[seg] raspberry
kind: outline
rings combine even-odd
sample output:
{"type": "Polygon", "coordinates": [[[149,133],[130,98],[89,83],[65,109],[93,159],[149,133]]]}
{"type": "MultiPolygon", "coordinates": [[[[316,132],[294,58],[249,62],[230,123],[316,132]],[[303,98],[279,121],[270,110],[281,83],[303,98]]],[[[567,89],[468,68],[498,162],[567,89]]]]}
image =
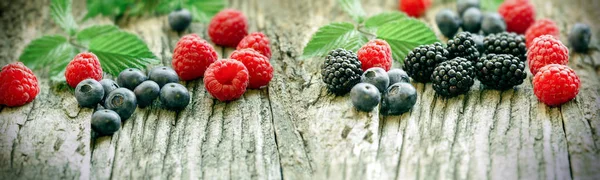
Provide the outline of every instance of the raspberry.
{"type": "Polygon", "coordinates": [[[271,52],[269,40],[263,33],[259,32],[255,32],[248,35],[241,40],[237,46],[237,50],[248,48],[251,48],[259,52],[263,55],[267,57],[267,59],[271,59],[271,52]]]}
{"type": "Polygon", "coordinates": [[[361,67],[363,71],[365,71],[370,68],[375,67],[381,67],[387,71],[391,68],[392,64],[392,59],[390,46],[387,42],[383,40],[376,39],[370,41],[358,50],[357,54],[358,58],[361,62],[362,66],[361,67]]]}
{"type": "Polygon", "coordinates": [[[399,10],[403,11],[404,12],[408,15],[414,17],[418,17],[422,15],[430,6],[431,4],[431,0],[400,0],[399,5],[399,10]]]}
{"type": "Polygon", "coordinates": [[[532,43],[535,38],[540,36],[543,35],[551,35],[557,38],[559,37],[559,29],[555,23],[552,20],[548,19],[542,19],[537,21],[532,25],[528,28],[525,34],[526,42],[526,46],[529,47],[532,43]]]}
{"type": "Polygon", "coordinates": [[[522,34],[534,23],[535,19],[535,10],[533,5],[527,0],[505,0],[500,6],[498,10],[499,14],[503,16],[507,26],[507,31],[522,34]]]}
{"type": "Polygon", "coordinates": [[[536,74],[539,69],[544,66],[548,64],[559,64],[564,65],[568,64],[569,58],[569,52],[567,47],[560,41],[553,36],[549,35],[542,35],[542,36],[535,38],[531,46],[528,50],[527,54],[527,58],[529,65],[530,70],[532,74],[536,74]]]}
{"type": "Polygon", "coordinates": [[[538,98],[542,102],[549,106],[557,106],[569,101],[574,98],[575,98],[579,91],[580,85],[580,80],[579,78],[572,69],[564,65],[556,64],[550,64],[541,68],[535,75],[532,82],[533,86],[534,93],[538,98]]]}
{"type": "Polygon", "coordinates": [[[0,72],[0,103],[9,106],[9,107],[20,106],[32,101],[37,96],[40,91],[37,78],[32,71],[20,62],[17,62],[5,65],[0,72]]]}
{"type": "Polygon", "coordinates": [[[182,80],[186,81],[196,79],[204,75],[207,67],[212,63],[216,61],[218,57],[216,52],[214,48],[209,43],[202,39],[196,34],[191,34],[182,37],[178,42],[174,50],[172,61],[172,65],[174,69],[182,80]]]}
{"type": "Polygon", "coordinates": [[[67,65],[65,73],[65,77],[67,82],[70,86],[74,88],[82,81],[89,78],[99,81],[102,79],[103,73],[100,63],[96,55],[90,52],[91,53],[81,53],[75,56],[73,60],[67,65]]]}
{"type": "Polygon", "coordinates": [[[249,49],[243,49],[234,51],[229,58],[237,60],[243,63],[247,69],[249,73],[249,83],[248,88],[257,89],[267,85],[271,80],[273,76],[273,69],[267,58],[256,50],[247,48],[249,49]]]}
{"type": "Polygon", "coordinates": [[[242,96],[246,89],[249,83],[249,74],[247,69],[242,62],[236,60],[230,59],[222,59],[210,65],[206,71],[204,77],[204,82],[206,90],[214,97],[221,101],[227,101],[234,100],[242,96]]]}
{"type": "Polygon", "coordinates": [[[211,39],[215,44],[225,46],[232,47],[236,47],[241,40],[248,34],[248,25],[246,16],[241,12],[236,10],[230,9],[224,9],[214,16],[210,22],[208,29],[208,33],[211,39]]]}

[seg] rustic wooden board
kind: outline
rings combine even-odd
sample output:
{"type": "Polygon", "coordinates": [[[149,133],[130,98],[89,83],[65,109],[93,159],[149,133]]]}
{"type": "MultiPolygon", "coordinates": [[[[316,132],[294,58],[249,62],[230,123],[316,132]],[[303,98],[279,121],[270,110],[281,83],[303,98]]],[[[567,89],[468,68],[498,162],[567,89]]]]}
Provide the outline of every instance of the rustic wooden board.
{"type": "MultiPolygon", "coordinates": [[[[0,176],[9,179],[246,179],[501,179],[600,179],[600,55],[596,51],[588,55],[572,54],[570,63],[582,80],[581,92],[576,99],[560,107],[551,108],[539,103],[533,94],[530,74],[524,84],[507,91],[487,90],[477,83],[467,95],[447,99],[436,95],[430,84],[414,83],[419,95],[414,110],[400,116],[380,116],[377,111],[366,113],[354,110],[347,96],[337,97],[327,93],[320,79],[320,58],[300,60],[302,48],[319,26],[335,21],[349,20],[334,2],[281,0],[231,0],[229,6],[244,11],[249,18],[250,31],[261,31],[271,38],[275,76],[268,88],[249,91],[239,100],[225,104],[213,99],[205,90],[201,80],[184,82],[192,96],[191,104],[179,113],[162,109],[159,101],[148,108],[138,108],[134,116],[123,123],[122,129],[112,137],[93,137],[89,123],[93,109],[79,109],[72,90],[59,88],[45,79],[41,79],[42,92],[34,102],[18,108],[0,107],[0,176]]],[[[0,1],[0,66],[15,61],[26,44],[40,35],[61,32],[49,19],[48,0],[0,1]]],[[[592,0],[563,1],[557,0],[533,0],[540,18],[547,17],[556,20],[561,30],[561,39],[565,41],[567,32],[576,21],[593,25],[593,46],[598,46],[600,2],[592,0]]],[[[165,16],[126,19],[119,23],[121,27],[140,35],[163,63],[169,66],[174,46],[181,35],[169,30],[165,16]]],[[[397,8],[395,0],[363,1],[369,15],[397,8]]],[[[454,6],[438,2],[423,19],[436,29],[432,21],[437,9],[454,6]]],[[[206,38],[206,25],[194,24],[186,33],[197,33],[206,38]]],[[[74,9],[77,18],[85,14],[85,1],[75,1],[74,9]]],[[[95,18],[81,26],[111,22],[107,18],[95,18]]],[[[227,57],[234,49],[217,47],[220,57],[227,57]]]]}

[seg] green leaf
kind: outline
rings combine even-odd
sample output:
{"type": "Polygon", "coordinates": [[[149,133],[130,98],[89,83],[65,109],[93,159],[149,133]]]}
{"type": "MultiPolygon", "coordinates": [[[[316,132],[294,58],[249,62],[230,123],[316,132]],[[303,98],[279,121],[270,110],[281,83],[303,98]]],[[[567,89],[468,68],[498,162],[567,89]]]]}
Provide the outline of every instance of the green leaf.
{"type": "Polygon", "coordinates": [[[194,0],[187,0],[183,6],[183,7],[188,9],[192,13],[193,19],[194,21],[203,22],[209,22],[212,17],[223,9],[227,4],[224,0],[204,0],[200,1],[194,0]]]}
{"type": "Polygon", "coordinates": [[[137,36],[123,31],[119,31],[117,32],[110,33],[91,39],[89,46],[89,51],[93,53],[98,57],[104,72],[117,76],[121,71],[127,68],[135,68],[144,69],[148,64],[157,63],[158,61],[157,57],[151,52],[146,44],[137,36]]]}
{"type": "Polygon", "coordinates": [[[402,63],[407,53],[419,45],[430,44],[434,43],[439,41],[437,37],[433,31],[424,23],[418,20],[409,18],[403,20],[385,24],[378,28],[377,33],[377,38],[385,40],[390,44],[392,51],[393,58],[402,63]]]}
{"type": "Polygon", "coordinates": [[[365,13],[361,5],[360,0],[338,0],[339,3],[343,10],[355,20],[353,21],[359,22],[357,23],[362,23],[364,19],[365,15],[365,13]]]}
{"type": "Polygon", "coordinates": [[[406,19],[407,17],[404,13],[398,12],[384,12],[386,13],[382,13],[369,17],[365,22],[365,27],[368,28],[376,28],[381,26],[387,23],[394,22],[406,19]]]}
{"type": "Polygon", "coordinates": [[[87,8],[88,12],[84,18],[84,20],[100,15],[106,16],[117,15],[123,14],[132,3],[131,0],[87,0],[87,8]]]}
{"type": "Polygon", "coordinates": [[[116,26],[112,25],[95,25],[82,30],[77,34],[76,38],[81,45],[87,46],[91,40],[95,38],[109,33],[118,32],[119,30],[116,26]]]}
{"type": "Polygon", "coordinates": [[[71,0],[52,0],[51,3],[50,8],[51,12],[51,16],[57,24],[65,30],[70,35],[71,35],[75,34],[77,27],[77,25],[74,19],[72,14],[72,10],[71,6],[72,2],[71,0]]]}
{"type": "Polygon", "coordinates": [[[368,41],[368,38],[363,34],[357,30],[355,28],[353,24],[345,22],[339,22],[337,23],[332,23],[322,27],[313,35],[311,39],[305,47],[303,53],[304,58],[312,57],[317,56],[323,56],[327,55],[330,51],[339,47],[356,52],[358,49],[368,41]]]}
{"type": "Polygon", "coordinates": [[[494,11],[494,12],[498,10],[499,6],[505,1],[503,0],[481,0],[481,7],[482,11],[494,11]]]}
{"type": "Polygon", "coordinates": [[[76,48],[68,42],[66,38],[62,36],[44,36],[34,40],[26,46],[19,58],[25,65],[32,69],[38,70],[47,67],[49,68],[49,75],[55,77],[65,76],[60,72],[64,72],[66,66],[73,58],[78,52],[76,48]]]}

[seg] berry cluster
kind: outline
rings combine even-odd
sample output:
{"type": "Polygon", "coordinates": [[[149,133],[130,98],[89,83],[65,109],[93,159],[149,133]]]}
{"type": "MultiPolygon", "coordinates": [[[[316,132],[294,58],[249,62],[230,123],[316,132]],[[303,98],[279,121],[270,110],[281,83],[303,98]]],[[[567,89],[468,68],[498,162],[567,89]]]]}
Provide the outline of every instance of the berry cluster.
{"type": "Polygon", "coordinates": [[[174,50],[173,56],[172,65],[176,72],[182,80],[193,80],[202,77],[206,89],[212,96],[221,101],[229,101],[237,99],[243,95],[247,88],[258,89],[267,86],[273,77],[273,69],[270,63],[271,52],[269,39],[262,32],[256,32],[248,34],[248,26],[247,19],[243,13],[239,11],[231,9],[225,9],[214,16],[211,21],[208,28],[208,34],[214,44],[230,47],[236,47],[236,51],[233,52],[228,59],[223,59],[219,60],[218,56],[213,46],[196,34],[192,34],[184,36],[179,40],[174,50]]]}
{"type": "Polygon", "coordinates": [[[393,69],[387,72],[382,68],[378,67],[374,67],[366,70],[361,76],[361,82],[355,85],[350,92],[351,102],[355,108],[361,111],[370,112],[381,102],[381,108],[380,112],[385,115],[399,115],[408,111],[416,104],[417,94],[416,89],[412,85],[406,72],[400,69],[393,69]]]}
{"type": "Polygon", "coordinates": [[[179,84],[179,78],[176,72],[171,68],[164,66],[160,66],[150,70],[147,75],[138,69],[130,68],[126,69],[119,74],[116,82],[110,79],[104,79],[98,82],[96,79],[88,78],[78,83],[75,89],[75,96],[80,106],[93,108],[100,104],[102,108],[99,108],[92,116],[92,127],[99,135],[111,135],[119,129],[121,122],[131,117],[137,107],[143,108],[151,105],[154,100],[159,98],[164,107],[173,110],[181,110],[189,104],[190,99],[190,95],[187,89],[183,85],[179,84]]]}
{"type": "Polygon", "coordinates": [[[478,35],[481,30],[485,34],[492,34],[506,31],[506,24],[503,17],[497,13],[482,13],[480,9],[480,2],[477,0],[459,0],[457,3],[457,8],[458,14],[450,9],[445,9],[441,10],[436,14],[435,19],[437,25],[441,33],[448,38],[452,38],[462,28],[463,31],[472,33],[474,37],[478,35]]]}

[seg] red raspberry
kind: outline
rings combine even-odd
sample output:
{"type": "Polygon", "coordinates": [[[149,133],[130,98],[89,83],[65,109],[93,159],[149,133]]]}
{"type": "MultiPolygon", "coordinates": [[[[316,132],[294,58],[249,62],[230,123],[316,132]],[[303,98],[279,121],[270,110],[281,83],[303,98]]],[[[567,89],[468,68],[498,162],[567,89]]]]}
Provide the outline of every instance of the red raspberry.
{"type": "Polygon", "coordinates": [[[204,75],[207,67],[218,59],[218,55],[213,46],[195,34],[191,34],[182,37],[178,42],[174,50],[172,61],[172,65],[174,69],[182,80],[186,81],[196,79],[204,75]]]}
{"type": "Polygon", "coordinates": [[[499,14],[503,17],[506,23],[507,27],[507,31],[522,34],[534,23],[535,19],[535,10],[533,5],[527,0],[505,0],[500,6],[498,10],[499,14]]]}
{"type": "Polygon", "coordinates": [[[221,101],[227,101],[234,100],[242,96],[246,90],[249,82],[249,74],[247,69],[242,62],[236,60],[230,59],[223,59],[215,62],[209,66],[204,75],[204,82],[206,90],[214,97],[221,101]]]}
{"type": "Polygon", "coordinates": [[[554,37],[550,35],[542,35],[542,36],[535,38],[532,43],[527,52],[527,59],[531,73],[536,74],[539,69],[544,66],[548,64],[560,64],[564,65],[568,64],[569,60],[569,52],[567,47],[560,41],[554,37]]]}
{"type": "Polygon", "coordinates": [[[365,71],[372,67],[380,67],[388,71],[392,65],[392,61],[391,50],[390,46],[387,42],[383,40],[376,39],[370,41],[358,50],[357,55],[362,65],[362,70],[365,71]]]}
{"type": "Polygon", "coordinates": [[[551,35],[557,38],[559,37],[559,29],[555,23],[552,20],[548,19],[542,19],[537,21],[532,25],[528,28],[525,34],[526,40],[526,46],[528,47],[532,44],[534,39],[542,35],[551,35]]]}
{"type": "Polygon", "coordinates": [[[100,63],[96,55],[90,52],[85,52],[77,55],[74,58],[66,67],[65,76],[67,82],[70,86],[74,88],[82,81],[89,78],[99,81],[102,79],[103,73],[100,63]]]}
{"type": "Polygon", "coordinates": [[[230,9],[226,9],[221,11],[212,18],[209,25],[208,29],[208,33],[211,39],[215,44],[225,46],[232,47],[236,47],[241,40],[248,34],[248,25],[246,16],[241,12],[236,10],[230,9]]]}
{"type": "Polygon", "coordinates": [[[579,91],[580,84],[580,80],[579,78],[572,69],[564,65],[554,64],[550,64],[541,68],[538,73],[536,73],[533,79],[533,85],[534,93],[538,98],[542,102],[549,106],[557,106],[569,101],[574,98],[575,98],[579,91]]]}
{"type": "Polygon", "coordinates": [[[237,46],[237,50],[248,48],[251,48],[259,52],[263,55],[267,57],[267,59],[271,59],[271,50],[269,44],[269,39],[263,33],[259,32],[255,32],[248,35],[241,40],[237,46]]]}
{"type": "Polygon", "coordinates": [[[263,55],[257,51],[253,49],[248,48],[246,49],[236,50],[231,54],[230,58],[237,60],[243,63],[247,69],[249,73],[249,83],[248,88],[257,89],[267,85],[271,80],[273,76],[273,69],[268,59],[263,55]]]}
{"type": "Polygon", "coordinates": [[[9,106],[9,107],[20,106],[32,101],[37,95],[40,91],[37,78],[30,69],[25,66],[20,62],[17,62],[5,65],[0,72],[0,103],[9,106]]]}
{"type": "Polygon", "coordinates": [[[430,6],[431,4],[431,0],[400,0],[399,5],[399,10],[403,11],[404,12],[408,15],[412,17],[418,17],[422,15],[430,6]]]}

